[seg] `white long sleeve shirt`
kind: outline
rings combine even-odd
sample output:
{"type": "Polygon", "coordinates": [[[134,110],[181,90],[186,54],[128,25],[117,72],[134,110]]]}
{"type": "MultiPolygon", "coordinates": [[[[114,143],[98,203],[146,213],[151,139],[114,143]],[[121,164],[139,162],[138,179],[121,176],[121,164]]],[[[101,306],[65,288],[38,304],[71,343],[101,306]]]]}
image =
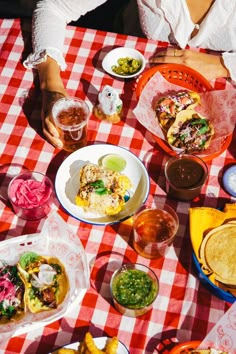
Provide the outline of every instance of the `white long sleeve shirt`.
{"type": "MultiPolygon", "coordinates": [[[[230,73],[233,80],[236,81],[236,0],[215,0],[212,6],[204,19],[199,26],[199,30],[195,36],[191,39],[191,35],[196,25],[192,20],[185,0],[137,0],[142,31],[149,39],[165,41],[178,44],[183,49],[188,45],[192,47],[199,47],[222,52],[224,63],[230,73]]],[[[67,67],[63,55],[63,47],[65,35],[66,24],[77,19],[82,15],[104,3],[107,0],[40,0],[34,12],[33,21],[33,52],[24,63],[26,67],[33,67],[37,64],[45,60],[48,55],[54,58],[58,63],[63,71],[67,67]]]]}

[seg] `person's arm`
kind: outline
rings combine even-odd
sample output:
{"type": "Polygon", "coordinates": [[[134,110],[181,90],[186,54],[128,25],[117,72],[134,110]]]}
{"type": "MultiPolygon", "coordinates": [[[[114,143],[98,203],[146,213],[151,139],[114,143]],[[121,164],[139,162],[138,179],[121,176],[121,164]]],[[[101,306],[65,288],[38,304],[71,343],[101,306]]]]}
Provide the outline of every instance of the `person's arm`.
{"type": "Polygon", "coordinates": [[[202,74],[206,79],[211,80],[222,77],[230,77],[229,71],[225,65],[222,56],[220,55],[209,54],[201,52],[185,49],[187,50],[169,48],[164,51],[162,51],[157,54],[152,58],[150,60],[151,63],[160,64],[166,63],[181,64],[188,66],[202,74]]]}
{"type": "Polygon", "coordinates": [[[54,58],[58,63],[62,71],[66,69],[66,64],[63,56],[64,42],[66,30],[66,25],[72,21],[76,20],[81,16],[94,9],[105,2],[107,1],[105,0],[38,0],[33,13],[32,24],[32,39],[33,51],[24,62],[24,65],[28,68],[35,68],[40,63],[46,60],[47,56],[54,58]]]}
{"type": "Polygon", "coordinates": [[[25,67],[30,68],[36,68],[39,74],[40,86],[42,93],[42,114],[43,131],[46,137],[51,143],[57,147],[62,148],[62,142],[58,137],[58,133],[51,119],[51,110],[53,103],[61,97],[68,96],[59,72],[66,69],[66,65],[63,54],[64,41],[67,23],[77,19],[82,15],[105,2],[107,0],[39,0],[36,6],[33,14],[32,31],[33,51],[24,62],[25,67]]]}
{"type": "Polygon", "coordinates": [[[58,64],[55,60],[48,56],[46,61],[38,64],[37,68],[39,74],[40,86],[42,94],[42,108],[41,115],[43,128],[43,132],[48,141],[58,148],[63,148],[63,143],[59,138],[59,134],[52,121],[51,114],[51,110],[54,102],[55,102],[60,98],[68,95],[64,87],[64,85],[60,75],[60,68],[58,64]]]}

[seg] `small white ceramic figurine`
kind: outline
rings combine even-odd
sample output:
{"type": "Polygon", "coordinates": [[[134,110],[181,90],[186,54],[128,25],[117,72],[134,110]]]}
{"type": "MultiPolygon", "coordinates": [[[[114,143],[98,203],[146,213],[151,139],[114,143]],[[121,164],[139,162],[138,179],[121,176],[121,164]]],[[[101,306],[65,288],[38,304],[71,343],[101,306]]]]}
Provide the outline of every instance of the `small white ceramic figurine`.
{"type": "Polygon", "coordinates": [[[99,94],[98,97],[98,103],[94,108],[94,113],[96,117],[102,120],[104,120],[111,123],[117,123],[121,120],[122,102],[117,91],[112,87],[108,85],[106,85],[99,94]]]}

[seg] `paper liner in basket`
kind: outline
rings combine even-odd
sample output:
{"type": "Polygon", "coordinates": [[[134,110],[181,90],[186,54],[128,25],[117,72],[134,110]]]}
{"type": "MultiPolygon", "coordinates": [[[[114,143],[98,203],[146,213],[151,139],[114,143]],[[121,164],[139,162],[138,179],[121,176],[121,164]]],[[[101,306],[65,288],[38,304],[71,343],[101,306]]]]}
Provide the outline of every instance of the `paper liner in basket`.
{"type": "MultiPolygon", "coordinates": [[[[215,133],[210,145],[204,152],[198,154],[203,156],[221,152],[222,144],[226,136],[230,135],[234,130],[236,119],[236,91],[231,84],[228,83],[226,90],[209,91],[203,93],[199,93],[201,100],[201,104],[195,107],[195,110],[211,121],[214,127],[215,133]]],[[[166,138],[158,122],[154,108],[155,102],[161,97],[181,91],[188,91],[184,87],[170,83],[158,72],[147,82],[147,83],[141,93],[138,103],[133,112],[140,123],[153,134],[159,138],[166,140],[166,138]]]]}
{"type": "Polygon", "coordinates": [[[25,252],[32,251],[44,256],[52,256],[56,257],[62,262],[65,267],[69,282],[70,287],[67,296],[61,305],[56,309],[35,314],[31,313],[27,310],[26,314],[20,321],[0,326],[0,343],[8,339],[12,336],[19,335],[52,322],[64,316],[67,310],[76,303],[77,304],[81,301],[89,284],[89,271],[85,252],[81,243],[78,237],[67,225],[64,221],[54,210],[48,217],[44,223],[42,231],[38,234],[20,236],[1,242],[0,247],[0,259],[12,265],[17,263],[21,255],[25,252]]]}
{"type": "Polygon", "coordinates": [[[204,349],[209,347],[224,351],[230,354],[235,354],[236,352],[236,301],[227,311],[211,330],[201,343],[198,349],[204,349]]]}

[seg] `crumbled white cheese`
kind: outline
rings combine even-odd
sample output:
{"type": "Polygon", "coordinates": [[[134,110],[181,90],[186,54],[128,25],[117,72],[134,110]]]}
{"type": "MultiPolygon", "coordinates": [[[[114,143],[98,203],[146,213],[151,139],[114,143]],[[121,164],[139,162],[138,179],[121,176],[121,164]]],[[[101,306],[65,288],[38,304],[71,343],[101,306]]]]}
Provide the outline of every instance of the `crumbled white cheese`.
{"type": "Polygon", "coordinates": [[[10,306],[14,306],[15,307],[20,305],[20,300],[18,298],[14,297],[10,298],[12,299],[4,299],[2,305],[5,310],[10,306]]]}

